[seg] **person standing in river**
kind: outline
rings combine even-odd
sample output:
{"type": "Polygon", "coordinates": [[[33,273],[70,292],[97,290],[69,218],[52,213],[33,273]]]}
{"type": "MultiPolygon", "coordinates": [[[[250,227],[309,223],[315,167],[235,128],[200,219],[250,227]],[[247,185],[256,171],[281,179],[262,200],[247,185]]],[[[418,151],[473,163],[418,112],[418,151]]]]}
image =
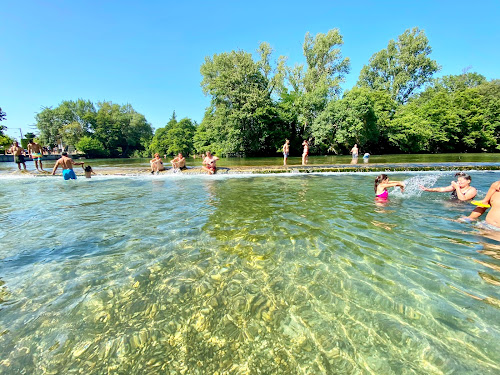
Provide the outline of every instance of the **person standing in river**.
{"type": "Polygon", "coordinates": [[[74,179],[76,180],[77,178],[75,174],[73,169],[73,165],[84,165],[84,162],[78,163],[74,162],[70,157],[69,158],[67,152],[63,152],[62,151],[61,158],[57,160],[56,164],[54,166],[52,173],[52,175],[55,175],[55,173],[59,166],[61,166],[63,170],[62,171],[62,175],[64,179],[65,180],[74,179]]]}
{"type": "Polygon", "coordinates": [[[43,168],[42,161],[43,150],[41,146],[33,141],[34,140],[30,139],[28,145],[28,153],[29,155],[33,160],[35,164],[36,169],[41,171],[44,172],[43,168]],[[40,165],[40,170],[38,164],[38,162],[40,165]]]}
{"type": "Polygon", "coordinates": [[[19,142],[15,141],[11,148],[7,151],[10,153],[14,156],[14,162],[18,164],[18,169],[21,170],[21,164],[23,164],[24,168],[24,170],[26,170],[26,166],[25,162],[24,153],[25,153],[23,148],[19,146],[19,142]]]}
{"type": "Polygon", "coordinates": [[[302,159],[302,165],[306,165],[308,162],[309,148],[309,144],[307,140],[304,140],[302,144],[304,146],[303,150],[302,159]]]}
{"type": "Polygon", "coordinates": [[[283,146],[283,151],[284,163],[283,165],[287,166],[287,161],[289,154],[289,143],[290,143],[288,139],[286,139],[285,144],[283,146]]]}

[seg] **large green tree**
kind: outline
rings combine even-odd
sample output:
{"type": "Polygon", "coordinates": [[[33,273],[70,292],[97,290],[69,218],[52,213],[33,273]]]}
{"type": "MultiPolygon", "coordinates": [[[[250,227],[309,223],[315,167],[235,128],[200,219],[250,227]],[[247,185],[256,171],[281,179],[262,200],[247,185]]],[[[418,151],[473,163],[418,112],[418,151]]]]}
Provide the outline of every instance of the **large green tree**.
{"type": "Polygon", "coordinates": [[[127,156],[137,150],[144,150],[150,142],[153,135],[153,131],[151,126],[143,115],[135,111],[130,104],[120,106],[111,102],[101,102],[97,104],[99,108],[97,112],[95,124],[91,129],[94,138],[101,142],[109,152],[111,156],[127,156]]]}
{"type": "Polygon", "coordinates": [[[340,93],[340,84],[344,81],[345,75],[349,72],[350,64],[349,58],[343,58],[341,51],[341,47],[343,44],[343,38],[338,29],[332,29],[325,34],[319,33],[314,37],[307,33],[304,40],[303,47],[303,53],[306,59],[306,65],[297,65],[293,68],[288,70],[288,82],[291,89],[295,94],[296,100],[295,104],[299,109],[299,120],[303,126],[305,138],[309,135],[309,128],[317,116],[325,109],[328,102],[330,100],[340,93]]]}
{"type": "Polygon", "coordinates": [[[155,135],[154,135],[149,147],[151,154],[157,153],[162,154],[174,155],[181,153],[186,156],[191,155],[194,151],[194,147],[193,143],[196,130],[196,125],[190,118],[185,118],[179,121],[176,120],[175,112],[165,127],[156,130],[155,135]]]}
{"type": "Polygon", "coordinates": [[[436,61],[432,60],[429,56],[432,51],[424,31],[414,27],[412,30],[406,30],[403,34],[399,35],[396,41],[390,40],[387,48],[375,53],[370,59],[369,64],[364,66],[361,71],[357,85],[362,87],[366,87],[376,90],[387,90],[391,95],[394,100],[401,104],[405,103],[421,88],[427,83],[431,82],[433,74],[437,72],[440,68],[436,61]]]}
{"type": "Polygon", "coordinates": [[[328,152],[341,153],[348,152],[354,143],[358,143],[364,150],[368,144],[376,145],[379,138],[379,130],[377,126],[377,119],[373,102],[368,89],[360,88],[355,88],[345,93],[343,99],[330,101],[327,107],[315,120],[311,128],[316,145],[320,150],[328,152]]]}
{"type": "Polygon", "coordinates": [[[264,153],[274,149],[276,123],[280,119],[276,116],[275,105],[271,97],[274,89],[277,85],[276,80],[269,78],[270,68],[267,62],[269,58],[269,48],[261,45],[259,52],[261,57],[259,61],[254,61],[252,55],[243,51],[234,51],[207,57],[200,70],[203,77],[202,86],[204,93],[211,96],[211,105],[206,111],[203,121],[198,128],[195,140],[195,146],[198,152],[209,150],[222,154],[251,154],[264,153]]]}

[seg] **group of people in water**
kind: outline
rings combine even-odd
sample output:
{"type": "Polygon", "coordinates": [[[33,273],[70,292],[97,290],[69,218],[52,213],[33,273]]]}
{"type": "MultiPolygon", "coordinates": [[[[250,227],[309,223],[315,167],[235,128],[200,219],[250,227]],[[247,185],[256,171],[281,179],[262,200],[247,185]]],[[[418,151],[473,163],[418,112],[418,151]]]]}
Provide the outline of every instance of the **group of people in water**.
{"type": "MultiPolygon", "coordinates": [[[[429,192],[450,192],[453,199],[474,204],[476,207],[469,216],[461,218],[461,221],[472,221],[476,220],[485,213],[487,209],[491,207],[485,220],[488,229],[500,231],[500,180],[492,183],[485,197],[481,200],[473,201],[477,194],[477,189],[471,186],[471,176],[463,172],[458,172],[455,176],[457,180],[451,182],[449,186],[432,188],[428,188],[424,186],[420,186],[421,190],[429,192]]],[[[375,199],[380,202],[387,201],[389,193],[387,189],[393,187],[399,187],[403,193],[405,186],[403,181],[393,181],[385,174],[381,174],[376,177],[374,185],[375,199]]]]}

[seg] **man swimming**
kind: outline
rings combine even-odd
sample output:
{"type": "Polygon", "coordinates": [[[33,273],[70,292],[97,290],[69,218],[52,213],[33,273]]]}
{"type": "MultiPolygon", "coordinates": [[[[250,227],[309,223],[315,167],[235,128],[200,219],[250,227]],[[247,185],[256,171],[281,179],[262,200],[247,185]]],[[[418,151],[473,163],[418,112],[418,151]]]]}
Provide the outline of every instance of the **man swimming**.
{"type": "Polygon", "coordinates": [[[69,158],[67,152],[63,152],[61,158],[57,160],[54,166],[52,173],[52,175],[55,175],[55,173],[59,166],[63,167],[62,174],[64,180],[75,179],[77,179],[73,169],[73,165],[84,165],[84,162],[78,163],[74,162],[70,157],[69,158]]]}

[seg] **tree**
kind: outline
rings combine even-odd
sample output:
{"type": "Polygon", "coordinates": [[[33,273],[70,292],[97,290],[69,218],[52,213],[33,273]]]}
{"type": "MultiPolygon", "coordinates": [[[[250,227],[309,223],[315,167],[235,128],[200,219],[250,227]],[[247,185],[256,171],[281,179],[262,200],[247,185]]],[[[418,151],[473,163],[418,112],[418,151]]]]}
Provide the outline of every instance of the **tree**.
{"type": "Polygon", "coordinates": [[[327,34],[319,33],[313,38],[309,33],[306,34],[303,46],[303,52],[306,59],[307,67],[300,65],[288,70],[288,80],[292,89],[296,94],[296,104],[300,110],[299,119],[303,126],[306,133],[314,120],[325,108],[329,100],[340,93],[340,85],[344,80],[345,74],[349,73],[350,62],[349,58],[343,58],[341,52],[340,48],[343,44],[343,39],[338,29],[331,29],[327,34]]]}
{"type": "Polygon", "coordinates": [[[24,137],[29,140],[32,140],[36,138],[36,135],[34,133],[30,132],[26,133],[25,133],[24,137]]]}
{"type": "MultiPolygon", "coordinates": [[[[0,108],[0,121],[2,121],[6,120],[6,113],[3,111],[2,110],[1,106],[0,108]]],[[[1,128],[0,131],[2,130],[1,128]]]]}
{"type": "Polygon", "coordinates": [[[397,41],[391,40],[387,48],[376,53],[370,58],[370,62],[362,68],[357,85],[361,87],[367,87],[374,90],[386,90],[390,92],[392,99],[401,104],[405,103],[425,84],[431,81],[433,74],[437,72],[440,68],[436,62],[428,57],[432,50],[424,31],[414,27],[411,31],[407,30],[398,37],[397,41]]]}
{"type": "Polygon", "coordinates": [[[83,136],[76,145],[76,148],[80,151],[86,154],[86,157],[91,158],[107,157],[109,154],[108,150],[106,150],[101,142],[96,139],[92,138],[88,136],[83,136]]]}
{"type": "Polygon", "coordinates": [[[95,124],[91,129],[92,137],[100,141],[109,152],[111,156],[127,156],[137,150],[144,150],[151,140],[153,133],[151,126],[142,114],[137,113],[130,104],[121,106],[110,102],[98,102],[99,109],[97,111],[95,124]]]}
{"type": "Polygon", "coordinates": [[[36,115],[37,126],[40,131],[40,138],[42,143],[52,146],[62,142],[75,146],[79,139],[83,136],[89,133],[90,129],[95,126],[96,116],[96,110],[92,102],[87,100],[79,99],[76,101],[64,101],[57,107],[53,109],[49,107],[44,107],[41,112],[36,115]]]}
{"type": "Polygon", "coordinates": [[[194,150],[193,142],[196,129],[196,125],[190,118],[185,118],[177,122],[175,112],[174,110],[172,117],[164,128],[157,129],[148,149],[152,154],[156,153],[174,155],[181,153],[184,155],[190,155],[194,150]]]}
{"type": "Polygon", "coordinates": [[[336,153],[340,153],[341,151],[348,152],[351,146],[356,143],[364,148],[368,143],[377,144],[379,133],[373,102],[368,89],[360,88],[355,88],[347,92],[341,100],[330,101],[327,107],[316,119],[311,128],[315,143],[319,148],[336,153]]]}
{"type": "Polygon", "coordinates": [[[209,149],[220,154],[231,154],[235,153],[254,154],[273,148],[269,146],[272,142],[270,136],[272,132],[270,127],[274,126],[272,108],[274,104],[271,98],[273,83],[265,76],[270,72],[266,64],[268,49],[264,47],[261,50],[261,61],[256,63],[250,54],[242,51],[226,53],[206,58],[200,70],[203,77],[202,86],[204,93],[212,97],[210,106],[205,113],[204,119],[198,128],[195,142],[197,151],[200,152],[209,149]]]}

